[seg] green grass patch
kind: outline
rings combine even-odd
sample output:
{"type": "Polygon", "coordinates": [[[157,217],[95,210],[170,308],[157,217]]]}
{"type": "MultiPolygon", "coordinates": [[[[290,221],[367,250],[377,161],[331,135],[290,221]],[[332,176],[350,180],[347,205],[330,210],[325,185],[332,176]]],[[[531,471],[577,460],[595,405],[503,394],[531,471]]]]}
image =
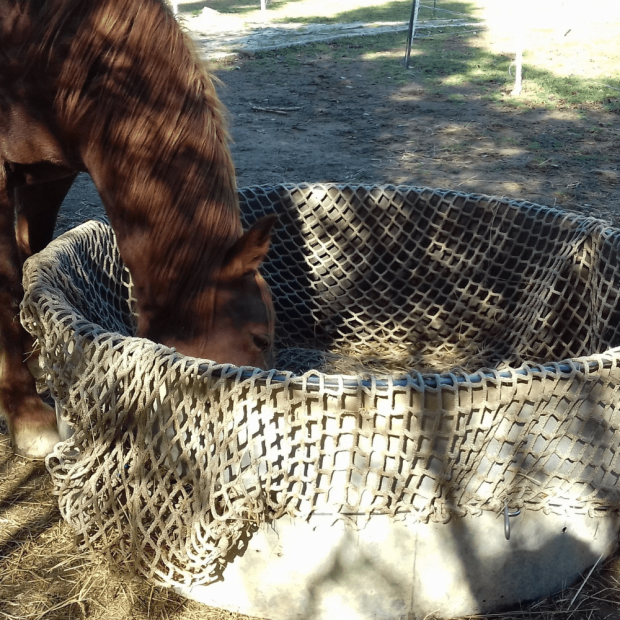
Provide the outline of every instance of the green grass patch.
{"type": "Polygon", "coordinates": [[[425,87],[427,94],[458,103],[475,98],[520,110],[539,109],[585,109],[596,108],[620,112],[620,70],[614,67],[603,79],[555,75],[551,67],[547,70],[528,65],[528,52],[524,56],[523,87],[521,96],[513,96],[514,72],[510,71],[514,58],[507,54],[495,54],[483,47],[480,37],[474,32],[463,33],[453,28],[445,28],[443,32],[414,40],[409,68],[404,68],[406,33],[401,33],[367,36],[258,54],[257,58],[266,61],[275,59],[293,68],[306,59],[318,59],[322,62],[342,64],[344,72],[351,63],[357,63],[373,82],[395,86],[414,82],[425,87]]]}
{"type": "Polygon", "coordinates": [[[615,70],[615,75],[607,76],[604,86],[596,80],[574,76],[567,77],[554,75],[551,71],[530,67],[525,63],[523,74],[524,78],[523,84],[522,101],[534,107],[561,108],[579,108],[599,102],[607,111],[620,111],[620,72],[615,70]]]}

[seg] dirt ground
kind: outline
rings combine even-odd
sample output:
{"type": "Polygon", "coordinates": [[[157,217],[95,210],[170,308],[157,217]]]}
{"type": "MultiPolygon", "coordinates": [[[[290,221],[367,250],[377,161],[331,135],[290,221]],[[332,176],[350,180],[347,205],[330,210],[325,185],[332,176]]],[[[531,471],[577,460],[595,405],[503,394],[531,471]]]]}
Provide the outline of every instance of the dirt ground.
{"type": "Polygon", "coordinates": [[[420,185],[511,197],[615,219],[620,200],[620,173],[617,169],[620,147],[617,115],[594,109],[585,114],[578,110],[545,111],[518,112],[479,100],[456,103],[427,93],[413,78],[406,86],[391,86],[389,79],[378,83],[368,75],[368,62],[352,62],[346,75],[342,75],[341,67],[301,54],[299,69],[276,65],[276,70],[266,75],[249,70],[254,59],[241,59],[237,69],[219,73],[225,84],[222,95],[231,112],[234,143],[233,149],[240,185],[298,182],[383,183],[420,185]],[[252,111],[257,107],[275,109],[300,108],[285,114],[252,111]]]}
{"type": "MultiPolygon", "coordinates": [[[[220,94],[229,111],[239,186],[280,183],[331,182],[358,184],[404,184],[454,189],[459,191],[505,196],[578,211],[620,223],[620,148],[618,115],[593,105],[588,109],[531,110],[523,111],[467,96],[467,88],[461,88],[462,97],[456,101],[430,91],[415,80],[415,69],[406,85],[391,84],[389,76],[377,80],[370,61],[352,60],[345,66],[303,51],[298,54],[299,65],[291,67],[275,52],[271,53],[269,66],[256,67],[259,59],[244,56],[216,72],[221,81],[220,94]]],[[[96,192],[86,175],[77,181],[63,207],[59,224],[62,230],[101,210],[96,192]]],[[[356,43],[350,41],[330,45],[355,54],[356,43]]],[[[447,46],[461,43],[447,41],[447,46]]]]}

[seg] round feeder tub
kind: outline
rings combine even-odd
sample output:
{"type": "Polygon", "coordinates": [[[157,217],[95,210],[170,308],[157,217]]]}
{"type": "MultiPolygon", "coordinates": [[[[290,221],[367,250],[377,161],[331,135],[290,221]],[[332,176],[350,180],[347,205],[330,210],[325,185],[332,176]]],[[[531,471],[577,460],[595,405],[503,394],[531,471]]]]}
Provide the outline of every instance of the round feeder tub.
{"type": "Polygon", "coordinates": [[[25,264],[22,322],[40,343],[41,387],[53,396],[64,439],[47,459],[62,512],[85,549],[99,550],[146,578],[214,606],[274,620],[451,616],[482,613],[557,592],[615,550],[619,523],[620,379],[620,295],[619,232],[598,220],[527,203],[425,188],[303,185],[240,189],[245,223],[275,211],[281,216],[264,272],[273,292],[277,315],[278,363],[270,372],[185,357],[161,345],[136,338],[131,279],[120,258],[112,229],[103,221],[91,221],[65,234],[25,264]]]}

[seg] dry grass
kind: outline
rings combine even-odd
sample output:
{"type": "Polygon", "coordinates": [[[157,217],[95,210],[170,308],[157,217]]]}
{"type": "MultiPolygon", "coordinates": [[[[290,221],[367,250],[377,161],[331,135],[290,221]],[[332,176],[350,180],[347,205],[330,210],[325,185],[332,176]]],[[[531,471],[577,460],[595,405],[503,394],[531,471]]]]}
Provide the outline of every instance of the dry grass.
{"type": "Polygon", "coordinates": [[[146,584],[143,580],[129,576],[110,564],[104,557],[88,555],[78,551],[72,530],[61,519],[51,481],[43,463],[30,461],[13,455],[10,450],[7,434],[0,434],[0,620],[60,620],[87,619],[91,620],[158,619],[193,620],[233,620],[247,617],[202,605],[186,599],[167,589],[146,584]]]}
{"type": "MultiPolygon", "coordinates": [[[[42,463],[13,456],[9,449],[7,435],[0,435],[0,468],[2,474],[0,488],[0,620],[60,620],[87,619],[91,620],[158,619],[191,620],[241,620],[248,617],[212,608],[187,600],[164,588],[153,586],[119,571],[101,556],[91,556],[77,552],[72,532],[60,517],[50,480],[42,463]]],[[[548,597],[521,609],[509,612],[469,617],[507,620],[620,620],[620,557],[616,556],[595,569],[591,575],[585,575],[580,582],[553,597],[548,597]]]]}

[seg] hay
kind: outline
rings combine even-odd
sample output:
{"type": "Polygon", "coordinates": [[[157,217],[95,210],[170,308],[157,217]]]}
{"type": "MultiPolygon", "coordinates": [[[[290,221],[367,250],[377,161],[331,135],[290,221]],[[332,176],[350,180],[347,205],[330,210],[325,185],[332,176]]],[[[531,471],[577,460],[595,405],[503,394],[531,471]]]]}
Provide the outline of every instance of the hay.
{"type": "Polygon", "coordinates": [[[178,620],[234,620],[242,616],[220,610],[212,609],[185,599],[168,589],[149,585],[111,564],[101,555],[79,553],[77,549],[73,532],[60,518],[56,499],[52,494],[52,485],[42,463],[33,463],[8,453],[7,447],[8,437],[2,436],[0,458],[4,475],[0,498],[2,509],[1,523],[0,596],[0,618],[27,620],[70,620],[74,619],[113,620],[160,618],[174,618],[178,620]],[[19,492],[9,490],[11,482],[18,484],[19,492]],[[9,504],[13,510],[7,511],[9,504]]]}
{"type": "MultiPolygon", "coordinates": [[[[108,562],[102,554],[78,553],[71,528],[61,520],[50,480],[41,463],[33,463],[10,453],[6,431],[0,425],[0,538],[0,620],[127,620],[250,620],[245,616],[212,608],[185,599],[168,589],[151,585],[108,562]]],[[[594,570],[574,601],[572,600],[587,576],[553,597],[548,597],[512,611],[465,617],[461,620],[616,620],[620,607],[620,553],[594,570]]]]}
{"type": "Polygon", "coordinates": [[[43,463],[16,456],[12,453],[5,421],[0,418],[0,620],[127,620],[165,619],[186,620],[243,620],[246,616],[208,607],[182,597],[169,589],[146,584],[123,567],[108,562],[103,554],[90,554],[79,551],[73,531],[61,518],[52,483],[43,463]]]}

